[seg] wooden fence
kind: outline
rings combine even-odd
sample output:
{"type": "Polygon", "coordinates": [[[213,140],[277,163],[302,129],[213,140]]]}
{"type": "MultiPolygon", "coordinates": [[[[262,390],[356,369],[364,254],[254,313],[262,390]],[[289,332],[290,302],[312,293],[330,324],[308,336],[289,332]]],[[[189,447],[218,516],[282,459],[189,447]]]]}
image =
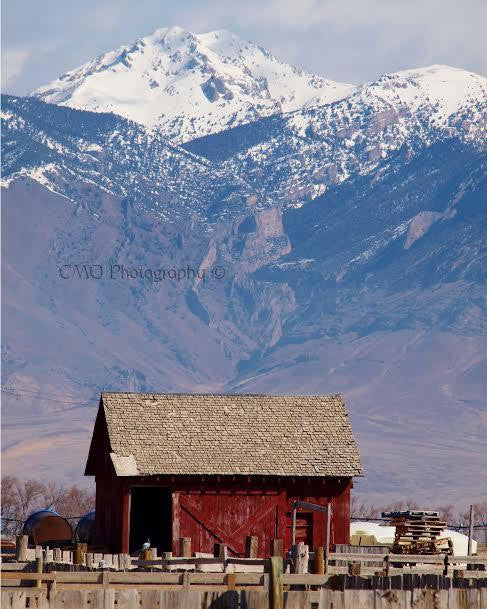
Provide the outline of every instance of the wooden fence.
{"type": "Polygon", "coordinates": [[[91,572],[38,574],[34,573],[3,573],[2,609],[23,609],[36,607],[41,609],[259,609],[487,609],[487,579],[461,579],[456,581],[442,576],[426,575],[366,578],[353,576],[325,576],[310,574],[284,574],[275,569],[269,574],[235,574],[193,573],[91,572]],[[18,588],[5,586],[15,575],[24,578],[23,586],[18,588]],[[41,588],[25,586],[29,583],[43,582],[41,588]]]}
{"type": "MultiPolygon", "coordinates": [[[[473,556],[425,555],[330,553],[328,563],[324,565],[315,553],[303,554],[297,551],[284,560],[284,571],[288,573],[310,573],[334,575],[345,574],[366,576],[380,574],[387,576],[405,573],[430,573],[451,576],[486,577],[487,559],[473,556]]],[[[201,556],[139,559],[128,555],[84,554],[77,563],[49,560],[50,556],[41,552],[35,561],[3,563],[2,571],[34,571],[39,568],[48,573],[54,571],[119,571],[146,570],[166,572],[250,573],[261,573],[270,572],[271,559],[251,558],[201,556]]]]}
{"type": "MultiPolygon", "coordinates": [[[[282,542],[273,544],[274,557],[257,559],[253,550],[257,544],[249,543],[249,558],[230,557],[224,544],[215,549],[215,555],[192,553],[186,537],[181,544],[181,556],[174,557],[169,552],[158,558],[156,549],[145,549],[141,557],[90,553],[79,545],[69,555],[59,549],[38,548],[34,550],[35,561],[2,564],[2,609],[37,608],[45,609],[327,609],[487,609],[487,559],[472,556],[456,557],[445,555],[398,555],[387,553],[324,552],[323,547],[311,552],[303,543],[295,544],[286,559],[282,560],[282,542]]],[[[25,541],[20,557],[27,557],[25,541]]]]}
{"type": "MultiPolygon", "coordinates": [[[[160,558],[155,547],[144,549],[140,557],[133,557],[127,554],[112,554],[87,552],[87,547],[80,543],[72,550],[43,548],[39,546],[34,549],[27,548],[27,536],[19,536],[16,569],[23,570],[22,564],[41,562],[48,571],[65,569],[69,565],[76,565],[78,570],[110,569],[124,571],[135,569],[148,569],[172,572],[177,571],[193,571],[222,573],[243,572],[254,572],[261,573],[270,571],[270,559],[256,558],[257,538],[249,537],[247,545],[248,550],[246,558],[228,556],[228,548],[223,544],[218,544],[214,554],[191,553],[191,538],[180,538],[180,557],[173,557],[172,552],[164,552],[160,558]]],[[[386,575],[415,571],[441,573],[447,577],[463,570],[485,572],[487,567],[487,559],[473,556],[454,557],[446,554],[428,555],[396,555],[389,552],[373,548],[373,553],[356,553],[355,548],[349,548],[349,552],[325,552],[323,548],[318,548],[312,553],[304,543],[294,544],[284,563],[286,572],[328,574],[374,575],[379,571],[386,575]]],[[[282,540],[273,540],[272,551],[273,556],[282,556],[282,540]]]]}

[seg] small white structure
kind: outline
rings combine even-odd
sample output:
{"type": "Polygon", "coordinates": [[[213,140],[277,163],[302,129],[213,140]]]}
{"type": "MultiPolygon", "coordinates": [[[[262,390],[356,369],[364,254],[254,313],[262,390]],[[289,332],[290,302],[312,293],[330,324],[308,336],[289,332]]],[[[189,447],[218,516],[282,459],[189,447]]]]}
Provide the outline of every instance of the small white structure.
{"type": "MultiPolygon", "coordinates": [[[[378,545],[392,545],[395,537],[395,527],[388,526],[384,526],[371,522],[350,522],[350,536],[356,535],[373,536],[378,545]]],[[[444,529],[437,538],[444,538],[448,537],[452,540],[454,556],[466,556],[468,552],[468,536],[458,532],[447,529],[444,529]]],[[[472,553],[476,555],[477,549],[477,542],[472,539],[472,553]]]]}

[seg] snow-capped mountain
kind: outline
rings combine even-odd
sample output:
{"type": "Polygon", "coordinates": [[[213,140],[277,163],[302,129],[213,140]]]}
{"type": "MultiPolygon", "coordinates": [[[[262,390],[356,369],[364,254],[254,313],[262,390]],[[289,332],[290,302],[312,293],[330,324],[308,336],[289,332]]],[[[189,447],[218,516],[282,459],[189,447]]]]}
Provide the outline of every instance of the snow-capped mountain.
{"type": "Polygon", "coordinates": [[[98,112],[112,112],[138,122],[150,128],[155,128],[179,142],[214,133],[267,116],[295,110],[304,107],[332,102],[349,95],[356,88],[352,85],[336,82],[297,69],[279,60],[260,46],[245,41],[230,32],[220,30],[197,35],[177,27],[157,29],[153,34],[138,40],[133,44],[106,53],[34,91],[34,95],[45,101],[98,112]]]}
{"type": "Polygon", "coordinates": [[[385,75],[371,83],[364,84],[349,96],[336,102],[299,110],[281,116],[269,117],[258,122],[185,144],[186,148],[196,154],[218,162],[223,170],[238,175],[254,188],[263,204],[268,198],[283,205],[299,205],[324,193],[329,186],[338,184],[358,175],[366,175],[405,149],[412,156],[441,140],[450,139],[467,143],[481,149],[486,146],[487,114],[487,78],[456,68],[437,65],[385,75]]]}
{"type": "MultiPolygon", "coordinates": [[[[102,155],[85,154],[85,148],[94,142],[77,129],[75,139],[57,141],[58,130],[50,133],[48,123],[39,131],[29,130],[37,145],[42,144],[43,154],[37,154],[33,168],[22,168],[23,175],[28,175],[70,198],[69,185],[75,179],[95,181],[116,194],[127,192],[168,219],[176,212],[166,194],[167,190],[178,191],[179,211],[188,206],[208,219],[216,212],[219,217],[238,214],[249,199],[255,201],[256,208],[298,206],[321,195],[329,188],[356,176],[369,174],[385,163],[393,162],[399,152],[405,149],[410,158],[439,141],[450,139],[481,148],[485,146],[487,119],[487,79],[467,71],[446,66],[433,66],[381,76],[377,81],[365,84],[343,99],[282,114],[277,114],[184,143],[184,148],[167,149],[165,134],[158,131],[149,134],[145,126],[104,114],[96,121],[75,112],[70,120],[99,124],[101,131],[95,132],[93,140],[105,150],[102,155]],[[178,166],[194,167],[188,171],[173,171],[168,177],[165,158],[178,159],[178,166]],[[57,178],[69,166],[68,188],[57,178]],[[69,155],[58,146],[74,146],[69,155]],[[104,160],[102,164],[93,164],[93,158],[104,160]],[[216,203],[228,201],[223,207],[216,203]]],[[[52,105],[14,101],[5,105],[5,127],[14,134],[18,129],[18,122],[34,118],[38,126],[43,125],[42,118],[61,116],[52,105]]],[[[4,177],[10,179],[16,175],[15,165],[8,163],[4,167],[4,177]]]]}

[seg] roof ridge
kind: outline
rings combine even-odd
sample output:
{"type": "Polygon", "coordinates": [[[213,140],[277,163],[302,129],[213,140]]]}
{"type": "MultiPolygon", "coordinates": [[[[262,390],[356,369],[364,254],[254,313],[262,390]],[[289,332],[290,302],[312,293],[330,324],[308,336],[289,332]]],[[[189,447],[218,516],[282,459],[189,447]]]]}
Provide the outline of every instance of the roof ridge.
{"type": "Polygon", "coordinates": [[[101,391],[101,395],[139,395],[143,396],[148,395],[171,396],[198,397],[246,397],[281,398],[285,397],[290,398],[339,398],[343,399],[343,394],[338,393],[334,394],[277,394],[255,393],[195,393],[173,392],[153,392],[149,391],[145,392],[123,391],[105,391],[101,391]]]}

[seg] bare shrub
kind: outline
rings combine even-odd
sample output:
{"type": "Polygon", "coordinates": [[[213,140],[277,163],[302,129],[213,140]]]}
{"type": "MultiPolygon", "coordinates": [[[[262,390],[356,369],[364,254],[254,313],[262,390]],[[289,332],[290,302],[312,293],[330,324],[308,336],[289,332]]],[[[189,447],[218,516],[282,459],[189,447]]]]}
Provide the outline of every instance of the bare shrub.
{"type": "Polygon", "coordinates": [[[95,492],[90,489],[81,489],[77,485],[65,486],[55,482],[43,483],[33,479],[21,480],[16,477],[4,476],[2,480],[1,514],[2,522],[2,534],[15,534],[20,532],[24,522],[31,513],[37,510],[51,507],[62,516],[66,518],[84,515],[88,511],[93,510],[95,505],[95,492]]]}

